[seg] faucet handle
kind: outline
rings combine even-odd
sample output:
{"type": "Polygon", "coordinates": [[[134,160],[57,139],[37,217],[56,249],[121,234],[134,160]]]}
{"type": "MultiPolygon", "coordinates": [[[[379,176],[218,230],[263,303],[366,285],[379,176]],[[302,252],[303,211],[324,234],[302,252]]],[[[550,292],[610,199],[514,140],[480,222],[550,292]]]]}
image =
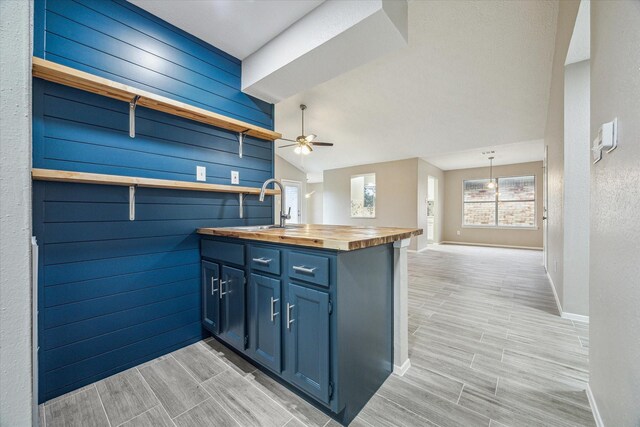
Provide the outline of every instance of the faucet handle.
{"type": "Polygon", "coordinates": [[[287,214],[283,214],[283,218],[287,219],[287,220],[291,219],[291,207],[289,207],[288,210],[287,214]]]}

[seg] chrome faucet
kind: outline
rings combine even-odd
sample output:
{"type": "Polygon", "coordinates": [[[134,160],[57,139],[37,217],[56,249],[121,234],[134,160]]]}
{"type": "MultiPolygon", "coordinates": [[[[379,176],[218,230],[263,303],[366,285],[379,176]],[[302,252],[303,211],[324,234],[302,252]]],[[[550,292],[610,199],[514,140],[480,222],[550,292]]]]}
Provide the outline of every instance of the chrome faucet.
{"type": "Polygon", "coordinates": [[[271,183],[277,184],[280,189],[281,193],[280,205],[281,203],[280,212],[280,222],[279,227],[284,229],[285,225],[285,221],[291,218],[290,211],[291,213],[291,208],[289,208],[288,213],[285,213],[285,209],[284,204],[285,203],[284,196],[284,189],[282,184],[277,180],[272,178],[267,180],[263,183],[259,197],[259,202],[264,202],[265,194],[268,185],[271,183]]]}

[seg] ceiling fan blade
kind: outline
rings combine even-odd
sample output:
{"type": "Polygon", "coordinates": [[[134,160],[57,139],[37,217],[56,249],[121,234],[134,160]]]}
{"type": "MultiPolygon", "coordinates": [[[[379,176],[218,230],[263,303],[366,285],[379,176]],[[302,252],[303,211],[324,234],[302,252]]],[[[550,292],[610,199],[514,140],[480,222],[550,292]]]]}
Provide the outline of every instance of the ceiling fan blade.
{"type": "Polygon", "coordinates": [[[293,140],[285,138],[278,138],[278,140],[282,140],[292,142],[298,142],[295,140],[293,140]]]}
{"type": "Polygon", "coordinates": [[[321,142],[312,142],[311,144],[315,146],[331,146],[335,145],[333,143],[321,142]]]}
{"type": "Polygon", "coordinates": [[[317,136],[318,135],[313,134],[309,134],[304,138],[307,143],[311,143],[317,136]]]}
{"type": "Polygon", "coordinates": [[[295,143],[297,144],[289,144],[277,147],[280,148],[284,148],[289,147],[296,146],[299,144],[295,143]]]}

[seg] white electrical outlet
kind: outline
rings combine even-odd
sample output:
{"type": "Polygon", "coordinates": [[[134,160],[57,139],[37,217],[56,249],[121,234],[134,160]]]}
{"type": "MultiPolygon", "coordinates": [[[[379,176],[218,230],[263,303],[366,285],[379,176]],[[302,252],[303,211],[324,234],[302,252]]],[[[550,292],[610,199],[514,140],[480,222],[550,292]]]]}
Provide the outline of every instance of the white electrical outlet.
{"type": "Polygon", "coordinates": [[[206,167],[204,166],[197,166],[196,169],[196,180],[199,181],[206,181],[206,167]]]}
{"type": "Polygon", "coordinates": [[[239,184],[239,171],[231,171],[231,184],[239,184]]]}
{"type": "Polygon", "coordinates": [[[457,230],[457,235],[460,236],[461,234],[460,230],[457,230]]]}

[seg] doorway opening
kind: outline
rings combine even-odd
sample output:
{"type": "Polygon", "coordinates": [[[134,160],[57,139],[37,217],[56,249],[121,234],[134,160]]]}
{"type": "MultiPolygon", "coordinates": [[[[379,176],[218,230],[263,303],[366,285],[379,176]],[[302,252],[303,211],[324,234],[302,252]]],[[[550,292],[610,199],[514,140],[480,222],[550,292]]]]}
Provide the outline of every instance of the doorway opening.
{"type": "Polygon", "coordinates": [[[285,212],[290,212],[291,218],[287,222],[291,224],[300,224],[302,221],[302,208],[301,210],[302,202],[302,185],[300,181],[286,180],[281,180],[284,190],[284,195],[283,193],[284,200],[285,212]]]}
{"type": "Polygon", "coordinates": [[[436,229],[438,208],[437,203],[438,179],[432,176],[428,176],[427,191],[427,243],[432,244],[437,241],[436,238],[436,233],[440,231],[436,229]]]}

